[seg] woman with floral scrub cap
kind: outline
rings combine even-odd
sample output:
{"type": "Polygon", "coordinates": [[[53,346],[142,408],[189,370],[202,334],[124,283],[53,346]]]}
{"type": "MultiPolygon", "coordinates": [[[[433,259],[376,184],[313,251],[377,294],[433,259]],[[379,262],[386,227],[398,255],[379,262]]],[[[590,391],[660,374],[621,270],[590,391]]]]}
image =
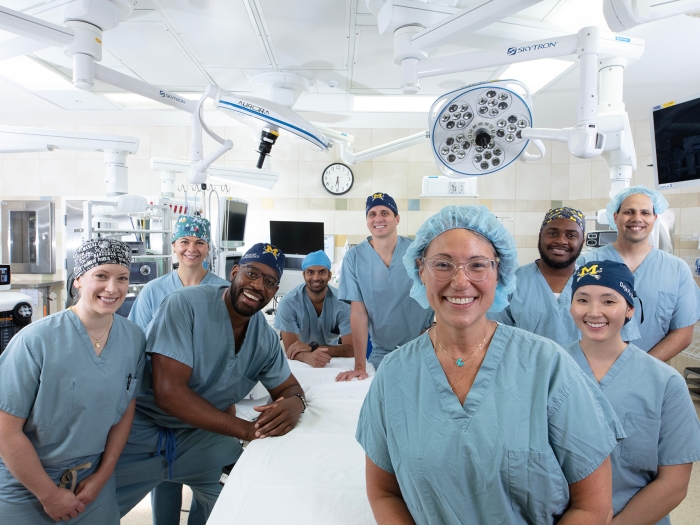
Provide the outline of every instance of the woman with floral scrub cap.
{"type": "MultiPolygon", "coordinates": [[[[129,315],[129,319],[139,325],[146,334],[157,310],[166,297],[176,290],[190,286],[212,284],[217,286],[230,284],[229,282],[206,270],[203,266],[209,251],[210,235],[210,221],[200,216],[180,215],[176,221],[172,237],[173,252],[179,261],[178,269],[156,279],[145,285],[136,299],[129,315]]],[[[174,482],[163,482],[151,491],[151,500],[154,525],[179,525],[182,503],[182,485],[174,482]]],[[[195,498],[193,497],[188,518],[188,525],[203,525],[206,520],[195,498]]]]}
{"type": "Polygon", "coordinates": [[[360,415],[356,437],[366,452],[367,494],[378,525],[401,523],[456,525],[531,524],[594,525],[607,523],[611,513],[611,474],[608,456],[624,433],[609,404],[570,358],[551,340],[488,320],[486,311],[503,309],[515,284],[514,273],[518,265],[514,240],[488,208],[448,206],[423,223],[402,261],[414,282],[410,294],[420,303],[436,310],[437,326],[387,356],[374,378],[360,415]]]}
{"type": "Polygon", "coordinates": [[[700,460],[700,424],[683,378],[673,369],[631,343],[624,342],[620,334],[623,326],[634,316],[635,278],[626,265],[613,261],[590,261],[578,269],[572,285],[573,295],[571,314],[582,334],[582,339],[564,347],[583,370],[599,387],[612,406],[623,425],[626,437],[611,454],[613,490],[613,525],[638,525],[671,524],[669,514],[684,498],[687,492],[693,462],[700,460]]]}
{"type": "Polygon", "coordinates": [[[81,296],[75,306],[32,323],[14,337],[0,359],[0,522],[15,525],[31,525],[69,520],[73,523],[119,525],[114,468],[128,437],[134,415],[135,395],[138,391],[143,369],[145,340],[142,329],[115,313],[122,304],[128,290],[131,256],[127,244],[115,240],[97,239],[83,243],[75,252],[75,285],[81,296]]]}

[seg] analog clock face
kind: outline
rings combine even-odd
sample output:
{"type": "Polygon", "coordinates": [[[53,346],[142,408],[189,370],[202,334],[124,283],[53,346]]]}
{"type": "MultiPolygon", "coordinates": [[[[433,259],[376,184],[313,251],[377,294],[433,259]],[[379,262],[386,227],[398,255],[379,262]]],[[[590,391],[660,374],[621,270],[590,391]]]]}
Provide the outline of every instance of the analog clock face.
{"type": "Polygon", "coordinates": [[[334,163],[325,168],[322,175],[322,182],[325,189],[333,195],[341,195],[347,193],[352,187],[354,180],[354,176],[349,167],[341,163],[334,163]]]}

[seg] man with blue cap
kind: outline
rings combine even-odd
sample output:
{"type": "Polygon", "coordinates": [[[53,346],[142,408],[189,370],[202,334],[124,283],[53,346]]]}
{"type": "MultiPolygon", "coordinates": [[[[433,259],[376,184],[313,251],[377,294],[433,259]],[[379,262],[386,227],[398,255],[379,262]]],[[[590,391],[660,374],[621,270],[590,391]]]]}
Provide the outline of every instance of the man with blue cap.
{"type": "Polygon", "coordinates": [[[322,249],[306,256],[302,263],[302,267],[305,284],[300,285],[285,295],[280,302],[276,311],[275,328],[279,329],[288,359],[300,360],[316,368],[326,367],[332,357],[353,357],[352,337],[350,331],[350,305],[338,299],[336,290],[328,284],[332,276],[330,260],[322,249]]]}
{"type": "Polygon", "coordinates": [[[152,372],[144,374],[145,392],[138,397],[135,420],[127,443],[117,466],[117,497],[122,516],[131,510],[146,494],[163,481],[169,480],[189,485],[208,518],[221,489],[219,479],[222,467],[236,462],[242,451],[240,442],[286,434],[294,427],[305,408],[304,392],[290,371],[277,335],[260,312],[276,294],[283,271],[285,255],[277,248],[265,242],[251,247],[232,270],[230,286],[200,285],[177,290],[167,297],[157,312],[150,328],[146,348],[152,359],[152,372]],[[270,405],[254,407],[261,414],[254,423],[236,417],[234,405],[245,397],[259,380],[266,387],[273,400],[270,405]]]}
{"type": "Polygon", "coordinates": [[[378,192],[368,196],[366,203],[366,220],[371,236],[353,248],[345,255],[340,279],[339,298],[351,304],[351,316],[350,320],[355,361],[354,371],[341,373],[336,380],[344,381],[356,378],[363,379],[369,376],[366,371],[368,332],[372,345],[372,352],[368,360],[376,369],[385,356],[400,346],[414,339],[429,327],[433,318],[433,309],[423,307],[410,297],[411,281],[402,264],[402,258],[412,241],[408,237],[399,236],[397,230],[400,218],[395,200],[388,193],[378,192]]]}
{"type": "Polygon", "coordinates": [[[509,298],[509,305],[500,312],[489,313],[488,317],[503,324],[517,327],[550,339],[561,345],[577,340],[579,336],[579,331],[569,313],[571,298],[571,284],[577,261],[584,243],[585,217],[581,211],[568,207],[560,207],[549,210],[545,216],[540,229],[538,243],[539,259],[516,269],[516,289],[509,298]]]}
{"type": "Polygon", "coordinates": [[[668,207],[668,203],[660,192],[641,186],[634,186],[617,193],[606,208],[609,225],[619,233],[616,242],[586,253],[579,258],[578,264],[583,265],[590,261],[601,260],[611,260],[626,264],[634,275],[637,295],[645,313],[643,323],[640,308],[635,309],[634,322],[628,323],[623,329],[621,335],[624,341],[628,341],[662,361],[668,361],[692,343],[693,326],[700,318],[700,292],[689,268],[680,258],[653,247],[649,243],[649,238],[658,215],[663,213],[668,207]],[[638,328],[641,337],[637,338],[629,331],[638,328]]]}

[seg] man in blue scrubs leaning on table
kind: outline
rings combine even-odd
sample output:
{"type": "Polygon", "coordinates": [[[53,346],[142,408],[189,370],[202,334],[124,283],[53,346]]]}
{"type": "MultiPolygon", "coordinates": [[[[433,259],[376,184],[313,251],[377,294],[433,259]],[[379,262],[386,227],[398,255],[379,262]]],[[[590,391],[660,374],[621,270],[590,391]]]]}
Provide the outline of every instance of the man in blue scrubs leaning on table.
{"type": "Polygon", "coordinates": [[[276,334],[259,311],[267,305],[277,291],[284,264],[284,254],[272,245],[260,243],[250,248],[231,272],[231,286],[200,285],[177,290],[167,297],[158,311],[150,328],[146,349],[152,360],[152,374],[144,376],[146,391],[137,398],[136,414],[130,435],[116,469],[118,502],[122,516],[130,510],[160,482],[168,480],[189,485],[208,518],[221,489],[219,479],[222,467],[235,463],[243,450],[238,439],[246,441],[285,434],[294,427],[305,407],[304,393],[290,370],[276,334]],[[261,414],[254,423],[235,417],[235,405],[249,393],[259,380],[268,389],[273,400],[269,405],[255,408],[261,414]]]}
{"type": "Polygon", "coordinates": [[[368,196],[366,203],[366,220],[371,236],[353,248],[345,255],[340,279],[339,298],[351,304],[350,322],[355,360],[355,370],[339,374],[337,381],[367,378],[366,365],[367,338],[368,332],[372,343],[372,352],[368,360],[375,368],[379,366],[384,356],[400,346],[416,338],[430,326],[434,315],[432,309],[424,308],[409,295],[412,283],[402,263],[402,258],[412,241],[406,237],[398,236],[397,229],[400,218],[395,200],[388,193],[378,192],[368,196]]]}
{"type": "Polygon", "coordinates": [[[324,251],[320,250],[307,255],[302,262],[303,275],[305,282],[284,295],[277,308],[274,327],[279,330],[288,358],[304,362],[315,368],[325,367],[332,357],[353,357],[352,338],[350,328],[350,305],[338,299],[336,290],[328,284],[331,278],[331,262],[324,251]]]}
{"type": "Polygon", "coordinates": [[[635,277],[636,290],[640,305],[635,307],[634,320],[623,328],[621,334],[623,340],[630,342],[662,361],[668,361],[689,346],[692,341],[694,325],[700,318],[700,291],[687,264],[679,258],[649,245],[649,238],[658,215],[668,209],[668,203],[660,192],[641,186],[634,186],[617,193],[606,207],[609,225],[619,233],[616,242],[586,253],[579,258],[578,264],[583,265],[590,261],[610,260],[626,264],[635,277]],[[636,330],[637,324],[641,338],[629,330],[636,330]]]}

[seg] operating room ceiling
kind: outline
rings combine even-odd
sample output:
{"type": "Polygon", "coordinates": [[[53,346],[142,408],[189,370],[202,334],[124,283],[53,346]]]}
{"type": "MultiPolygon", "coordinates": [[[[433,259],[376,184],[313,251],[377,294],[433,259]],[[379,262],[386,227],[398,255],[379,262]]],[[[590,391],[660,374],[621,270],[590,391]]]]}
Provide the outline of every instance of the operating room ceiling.
{"type": "MultiPolygon", "coordinates": [[[[133,14],[104,35],[104,65],[177,93],[197,92],[212,82],[231,92],[252,92],[251,77],[262,71],[293,71],[310,79],[310,92],[300,98],[294,109],[309,112],[344,113],[352,111],[352,95],[399,95],[400,69],[393,61],[393,35],[379,35],[376,18],[367,10],[364,0],[138,0],[133,14]]],[[[693,55],[700,46],[700,19],[683,16],[638,27],[626,34],[643,38],[647,45],[643,59],[627,68],[625,79],[625,101],[632,118],[643,118],[652,104],[700,91],[700,72],[693,55]]],[[[438,49],[429,56],[443,56],[483,48],[541,38],[540,30],[550,24],[575,30],[589,24],[603,24],[601,0],[545,0],[527,10],[438,49]]],[[[536,94],[537,125],[559,126],[574,124],[577,81],[576,66],[536,94]]],[[[105,110],[126,107],[109,94],[120,90],[98,82],[93,93],[77,94],[38,88],[26,90],[28,96],[17,97],[13,104],[36,110],[45,101],[64,109],[105,110]]],[[[421,80],[421,95],[436,96],[461,85],[495,78],[503,72],[495,67],[421,80]]],[[[61,25],[67,0],[0,0],[3,5],[61,25]]],[[[40,65],[70,77],[71,62],[59,48],[48,48],[31,55],[40,65]]],[[[475,0],[443,0],[434,3],[464,8],[475,0]]]]}

